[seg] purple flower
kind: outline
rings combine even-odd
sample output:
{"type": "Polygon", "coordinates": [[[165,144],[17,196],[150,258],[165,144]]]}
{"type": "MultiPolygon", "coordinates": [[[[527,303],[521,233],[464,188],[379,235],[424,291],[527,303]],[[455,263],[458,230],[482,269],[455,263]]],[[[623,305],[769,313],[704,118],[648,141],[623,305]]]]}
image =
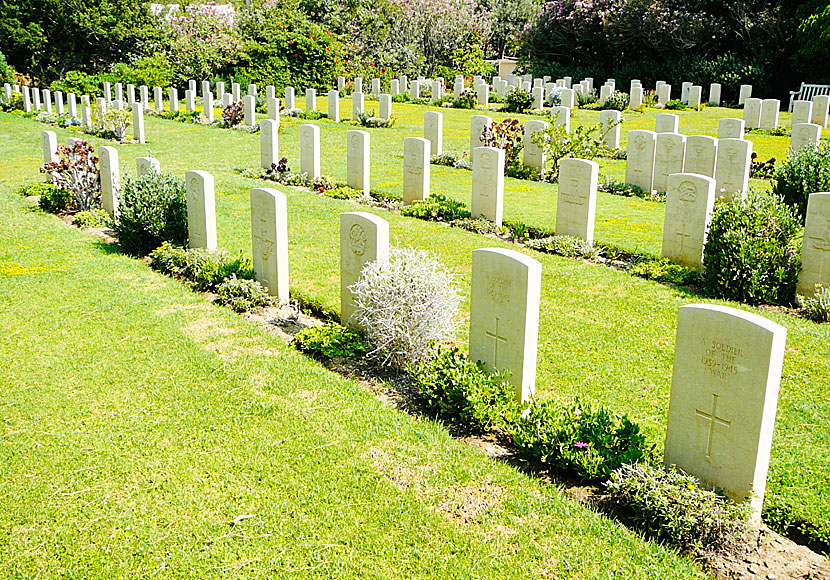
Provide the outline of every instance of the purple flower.
{"type": "Polygon", "coordinates": [[[583,450],[588,448],[588,443],[582,442],[577,442],[574,444],[576,448],[580,449],[584,449],[583,450]]]}

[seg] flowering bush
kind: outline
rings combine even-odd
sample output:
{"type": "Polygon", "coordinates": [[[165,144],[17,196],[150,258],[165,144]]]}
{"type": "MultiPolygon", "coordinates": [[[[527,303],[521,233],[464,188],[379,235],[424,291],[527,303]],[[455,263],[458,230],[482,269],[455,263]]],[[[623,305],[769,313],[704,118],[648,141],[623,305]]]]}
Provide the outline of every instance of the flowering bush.
{"type": "Polygon", "coordinates": [[[524,126],[516,119],[512,119],[508,118],[501,122],[492,123],[482,129],[481,142],[483,146],[501,148],[505,153],[505,173],[511,175],[521,170],[522,166],[520,156],[524,142],[524,126]]]}
{"type": "Polygon", "coordinates": [[[240,124],[244,118],[244,106],[242,102],[235,102],[237,103],[232,103],[223,109],[222,113],[223,121],[226,127],[233,128],[240,124]]]}
{"type": "Polygon", "coordinates": [[[77,212],[82,211],[88,211],[101,206],[101,192],[99,178],[98,159],[94,154],[94,148],[86,141],[76,141],[73,147],[59,147],[58,152],[60,156],[59,161],[47,163],[42,167],[40,171],[48,174],[52,183],[60,189],[70,193],[72,197],[71,209],[77,212]]]}

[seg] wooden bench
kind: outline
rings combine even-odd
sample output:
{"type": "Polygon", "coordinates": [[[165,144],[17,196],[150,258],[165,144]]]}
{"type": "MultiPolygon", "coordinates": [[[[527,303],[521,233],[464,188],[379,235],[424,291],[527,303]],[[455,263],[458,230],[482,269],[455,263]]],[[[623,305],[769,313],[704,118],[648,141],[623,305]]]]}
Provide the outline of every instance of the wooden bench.
{"type": "Polygon", "coordinates": [[[800,90],[790,92],[791,97],[788,111],[793,112],[794,101],[799,100],[804,100],[811,101],[816,95],[830,95],[830,85],[806,84],[802,82],[800,90]]]}

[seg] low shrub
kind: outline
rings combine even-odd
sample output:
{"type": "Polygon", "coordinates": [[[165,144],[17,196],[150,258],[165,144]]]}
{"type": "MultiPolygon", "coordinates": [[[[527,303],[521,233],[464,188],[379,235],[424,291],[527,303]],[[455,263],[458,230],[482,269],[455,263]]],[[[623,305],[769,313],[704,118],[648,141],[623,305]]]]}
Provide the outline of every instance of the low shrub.
{"type": "Polygon", "coordinates": [[[465,88],[459,96],[459,97],[452,100],[452,107],[460,109],[474,109],[477,103],[477,96],[475,91],[470,88],[465,88]]]}
{"type": "Polygon", "coordinates": [[[392,96],[391,99],[393,103],[405,103],[410,101],[410,97],[409,97],[408,93],[403,92],[392,96]]]}
{"type": "Polygon", "coordinates": [[[630,100],[629,94],[621,91],[616,91],[601,103],[599,107],[600,110],[611,110],[624,111],[628,108],[630,100]]]}
{"type": "Polygon", "coordinates": [[[504,105],[502,109],[503,112],[514,113],[523,113],[529,110],[533,103],[533,97],[531,93],[518,87],[514,87],[504,96],[504,105]]]}
{"type": "Polygon", "coordinates": [[[16,191],[17,194],[24,197],[36,196],[40,196],[57,188],[49,182],[35,182],[21,185],[16,191]]]}
{"type": "Polygon", "coordinates": [[[222,305],[226,306],[239,313],[250,311],[256,308],[268,306],[273,304],[273,298],[259,282],[251,279],[240,278],[234,273],[216,286],[217,302],[222,305]]]}
{"type": "Polygon", "coordinates": [[[130,255],[144,256],[165,242],[181,246],[188,244],[187,209],[185,182],[171,175],[151,172],[135,179],[127,176],[121,185],[119,207],[119,211],[114,228],[118,236],[122,250],[130,255]]]}
{"type": "Polygon", "coordinates": [[[686,103],[679,99],[675,99],[667,102],[664,109],[671,110],[684,110],[689,109],[686,103]]]}
{"type": "Polygon", "coordinates": [[[481,363],[474,362],[456,348],[450,349],[437,349],[422,363],[409,367],[409,376],[425,401],[427,407],[445,420],[458,423],[471,430],[478,432],[505,427],[507,421],[516,419],[518,407],[514,398],[514,387],[507,382],[507,374],[486,372],[481,363]]]}
{"type": "MultiPolygon", "coordinates": [[[[248,280],[253,279],[254,275],[251,262],[240,254],[233,256],[222,250],[213,251],[202,248],[188,248],[165,242],[150,253],[151,267],[166,274],[184,279],[192,283],[195,289],[201,291],[217,291],[218,287],[231,277],[248,280]]],[[[237,289],[231,288],[228,290],[229,296],[237,289]]]]}
{"type": "Polygon", "coordinates": [[[491,234],[497,234],[503,230],[493,222],[482,218],[476,218],[468,217],[466,218],[461,218],[450,221],[450,225],[464,230],[486,235],[491,234]]]}
{"type": "Polygon", "coordinates": [[[775,166],[776,158],[773,157],[764,162],[759,160],[757,152],[753,152],[751,155],[750,178],[770,180],[774,178],[775,174],[775,166]]]}
{"type": "Polygon", "coordinates": [[[87,210],[76,213],[73,217],[73,225],[80,228],[98,228],[105,227],[111,224],[111,220],[108,214],[103,209],[95,209],[91,210],[87,210]]]}
{"type": "Polygon", "coordinates": [[[568,158],[593,159],[600,156],[608,148],[603,141],[603,129],[601,124],[591,125],[583,125],[573,128],[569,133],[564,126],[552,122],[543,130],[535,132],[531,135],[531,141],[542,149],[546,157],[546,180],[553,181],[558,178],[559,164],[562,159],[568,158]]]}
{"type": "Polygon", "coordinates": [[[517,421],[507,427],[508,432],[520,453],[564,472],[572,474],[588,482],[597,482],[606,480],[612,472],[623,465],[650,458],[654,451],[647,443],[637,424],[633,423],[625,416],[618,416],[604,409],[592,410],[589,405],[578,400],[567,406],[561,406],[549,399],[529,406],[517,421]]]}
{"type": "Polygon", "coordinates": [[[72,201],[71,206],[66,208],[76,211],[88,211],[101,206],[101,192],[98,163],[98,159],[94,154],[94,149],[86,140],[78,141],[71,147],[62,146],[58,148],[59,161],[48,163],[41,167],[40,171],[49,175],[51,182],[57,187],[70,193],[72,201]]]}
{"type": "Polygon", "coordinates": [[[132,123],[132,115],[130,110],[125,110],[107,109],[102,116],[95,108],[92,114],[92,126],[91,133],[99,137],[106,139],[112,139],[124,142],[127,138],[127,131],[132,123]]]}
{"type": "Polygon", "coordinates": [[[358,120],[359,125],[370,128],[389,128],[395,125],[396,118],[390,115],[389,119],[382,119],[374,116],[374,110],[369,113],[362,113],[358,115],[358,120]]]}
{"type": "Polygon", "coordinates": [[[443,221],[447,222],[464,218],[469,218],[471,214],[466,208],[465,203],[448,198],[441,194],[434,194],[423,200],[416,200],[410,205],[401,207],[401,215],[427,220],[436,221],[443,221]]]}
{"type": "Polygon", "coordinates": [[[773,179],[773,192],[779,196],[789,205],[795,208],[803,224],[806,217],[806,209],[810,193],[830,191],[830,146],[824,141],[818,149],[806,148],[796,152],[791,152],[785,161],[775,172],[773,179]]]}
{"type": "Polygon", "coordinates": [[[530,239],[525,242],[526,246],[535,250],[567,257],[592,259],[598,256],[599,252],[593,245],[578,237],[570,236],[555,235],[547,237],[535,239],[530,239]]]}
{"type": "Polygon", "coordinates": [[[308,110],[306,111],[302,111],[298,116],[298,118],[306,120],[319,120],[324,118],[328,118],[328,114],[320,111],[313,110],[308,110]]]}
{"type": "Polygon", "coordinates": [[[653,466],[643,463],[623,465],[612,473],[606,486],[611,504],[624,512],[626,516],[649,534],[684,548],[696,548],[706,550],[733,548],[746,538],[748,513],[745,506],[732,504],[729,500],[703,487],[697,479],[675,469],[653,466]]]}
{"type": "Polygon", "coordinates": [[[228,128],[233,128],[242,123],[244,119],[244,106],[242,102],[232,103],[222,109],[222,113],[223,125],[228,128]]]}
{"type": "Polygon", "coordinates": [[[364,192],[343,184],[338,184],[332,188],[325,189],[321,192],[327,197],[343,200],[354,200],[362,198],[364,194],[364,192]]]}
{"type": "Polygon", "coordinates": [[[388,261],[375,261],[365,265],[357,282],[351,286],[356,309],[352,317],[357,326],[364,329],[367,340],[373,345],[372,354],[378,357],[382,363],[403,367],[409,363],[422,361],[428,354],[432,344],[452,337],[458,325],[457,314],[461,299],[453,276],[432,252],[413,248],[396,248],[391,250],[388,261]]]}
{"type": "Polygon", "coordinates": [[[797,279],[800,268],[800,225],[796,212],[775,195],[751,193],[744,198],[717,204],[714,211],[706,245],[704,251],[704,282],[706,289],[715,296],[755,304],[790,304],[794,301],[797,279]]]}
{"type": "Polygon", "coordinates": [[[54,186],[41,190],[40,197],[38,203],[39,207],[43,210],[50,213],[61,213],[67,211],[72,202],[72,196],[70,192],[54,186]]]}
{"type": "Polygon", "coordinates": [[[336,357],[353,358],[363,357],[369,352],[370,348],[363,337],[362,333],[336,323],[330,323],[306,328],[296,334],[293,339],[292,344],[300,351],[321,359],[328,359],[336,357]]]}
{"type": "Polygon", "coordinates": [[[599,184],[598,191],[609,193],[613,195],[628,197],[636,197],[658,202],[666,202],[666,192],[647,192],[638,186],[611,179],[599,184]]]}
{"type": "Polygon", "coordinates": [[[481,136],[481,142],[483,146],[500,148],[505,152],[505,175],[514,177],[526,169],[521,162],[521,154],[524,143],[524,127],[517,119],[507,118],[500,122],[495,122],[484,127],[481,136]]]}
{"type": "Polygon", "coordinates": [[[444,152],[440,154],[432,155],[431,160],[431,164],[439,165],[462,169],[471,170],[472,166],[471,161],[468,159],[466,151],[460,154],[449,152],[444,152]]]}
{"type": "Polygon", "coordinates": [[[801,297],[801,306],[806,317],[818,322],[830,322],[830,287],[824,287],[816,285],[814,297],[801,297]]]}
{"type": "Polygon", "coordinates": [[[0,110],[5,112],[14,111],[25,111],[25,105],[24,98],[22,94],[18,92],[13,92],[10,100],[6,101],[0,101],[0,110]]]}
{"type": "Polygon", "coordinates": [[[686,286],[695,285],[700,282],[700,274],[696,271],[677,264],[666,258],[654,259],[638,263],[628,271],[633,275],[666,284],[672,284],[680,286],[686,286]]]}

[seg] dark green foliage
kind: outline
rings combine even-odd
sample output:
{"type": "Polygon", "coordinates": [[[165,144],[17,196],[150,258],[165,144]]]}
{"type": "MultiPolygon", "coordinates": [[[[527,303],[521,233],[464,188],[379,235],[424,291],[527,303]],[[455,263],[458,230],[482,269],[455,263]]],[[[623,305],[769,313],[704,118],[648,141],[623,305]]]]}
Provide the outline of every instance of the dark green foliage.
{"type": "Polygon", "coordinates": [[[410,378],[426,401],[426,406],[446,420],[458,423],[471,430],[479,432],[504,427],[506,420],[511,420],[518,416],[518,406],[514,401],[514,388],[506,381],[507,375],[490,373],[484,370],[481,363],[475,363],[456,348],[449,350],[436,348],[433,354],[422,363],[409,369],[410,378]]]}
{"type": "Polygon", "coordinates": [[[776,158],[773,157],[764,162],[758,160],[758,156],[757,152],[753,152],[751,155],[750,178],[772,180],[775,175],[775,166],[776,158]]]}
{"type": "Polygon", "coordinates": [[[572,404],[564,407],[550,400],[533,404],[514,424],[507,426],[507,431],[521,454],[565,472],[573,474],[586,481],[595,482],[607,479],[611,473],[622,465],[648,459],[652,452],[638,426],[625,416],[618,416],[604,409],[592,410],[588,404],[577,400],[572,404]]]}
{"type": "Polygon", "coordinates": [[[438,221],[451,221],[470,217],[470,212],[466,209],[466,205],[462,202],[451,199],[441,194],[434,194],[423,200],[416,200],[410,205],[401,208],[401,215],[413,217],[420,219],[438,221]]]}
{"type": "Polygon", "coordinates": [[[666,110],[685,110],[689,108],[682,100],[678,99],[674,99],[667,102],[665,106],[666,110]]]}
{"type": "Polygon", "coordinates": [[[411,101],[409,94],[404,92],[402,92],[392,96],[391,99],[393,103],[403,103],[411,101]]]}
{"type": "Polygon", "coordinates": [[[91,98],[99,93],[101,89],[99,85],[100,84],[98,76],[89,74],[77,70],[73,70],[66,73],[63,77],[52,82],[49,88],[53,91],[61,91],[65,93],[73,93],[77,95],[89,95],[91,98]]]}
{"type": "Polygon", "coordinates": [[[41,209],[50,213],[60,213],[66,211],[69,206],[73,201],[71,192],[50,185],[42,188],[39,194],[40,198],[38,204],[41,209]]]}
{"type": "Polygon", "coordinates": [[[15,82],[15,71],[13,67],[9,65],[4,54],[0,51],[0,84],[8,83],[13,85],[15,82]]]}
{"type": "Polygon", "coordinates": [[[633,275],[667,284],[672,284],[682,286],[697,285],[700,281],[700,274],[696,271],[672,262],[666,258],[645,261],[635,265],[629,272],[633,275]]]}
{"type": "Polygon", "coordinates": [[[525,242],[526,246],[533,249],[544,252],[574,258],[585,258],[590,259],[596,257],[599,252],[595,247],[580,238],[572,236],[553,236],[535,239],[530,239],[525,242]]]}
{"type": "Polygon", "coordinates": [[[273,303],[273,299],[259,282],[249,279],[237,277],[235,273],[216,286],[217,302],[222,305],[226,306],[239,313],[253,310],[256,308],[268,306],[273,303]]]}
{"type": "Polygon", "coordinates": [[[610,480],[606,484],[610,502],[648,534],[686,549],[695,548],[707,550],[732,548],[745,539],[747,530],[747,507],[733,504],[726,498],[703,487],[698,480],[675,469],[652,466],[645,463],[622,465],[611,474],[610,480]]]}
{"type": "Polygon", "coordinates": [[[530,109],[533,103],[533,97],[531,93],[522,89],[514,86],[507,94],[504,99],[504,106],[502,109],[503,112],[518,113],[523,113],[530,109]]]}
{"type": "Polygon", "coordinates": [[[751,193],[743,200],[738,199],[718,204],[715,208],[704,252],[704,286],[715,296],[753,304],[791,304],[795,297],[795,291],[800,265],[800,226],[797,214],[777,196],[751,193]]]}
{"type": "Polygon", "coordinates": [[[334,357],[355,358],[362,357],[368,353],[370,349],[361,333],[348,328],[336,323],[329,323],[319,326],[314,326],[304,329],[295,335],[292,344],[301,351],[321,359],[329,359],[334,357]]]}
{"type": "Polygon", "coordinates": [[[150,253],[151,267],[166,274],[182,278],[193,283],[195,289],[201,291],[216,291],[221,284],[232,277],[244,279],[252,279],[254,274],[251,262],[240,254],[233,256],[222,250],[214,251],[201,248],[186,248],[165,242],[150,253]]]}
{"type": "Polygon", "coordinates": [[[13,92],[10,100],[7,103],[6,101],[0,102],[0,110],[8,112],[11,111],[24,111],[25,107],[24,98],[22,94],[18,92],[13,92]]]}
{"type": "Polygon", "coordinates": [[[119,214],[114,228],[118,236],[122,250],[128,254],[140,256],[146,255],[166,241],[176,245],[186,245],[188,241],[186,193],[184,181],[171,175],[152,172],[137,178],[127,177],[122,184],[120,193],[119,214]]]}
{"type": "Polygon", "coordinates": [[[822,143],[818,149],[807,148],[791,153],[781,167],[776,170],[773,179],[773,192],[781,197],[786,203],[795,208],[803,224],[806,217],[806,209],[810,193],[830,191],[830,146],[826,143],[822,143]]]}

